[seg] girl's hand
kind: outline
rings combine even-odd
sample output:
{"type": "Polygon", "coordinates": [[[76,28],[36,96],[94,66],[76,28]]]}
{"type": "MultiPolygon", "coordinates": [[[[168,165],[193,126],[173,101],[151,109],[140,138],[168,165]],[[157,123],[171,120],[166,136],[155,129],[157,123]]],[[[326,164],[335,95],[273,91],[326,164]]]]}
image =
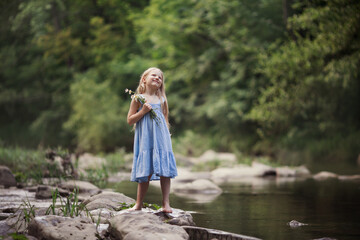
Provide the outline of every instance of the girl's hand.
{"type": "Polygon", "coordinates": [[[145,114],[149,112],[150,110],[151,112],[152,107],[149,103],[145,103],[144,105],[143,103],[143,107],[142,110],[144,113],[145,114]]]}

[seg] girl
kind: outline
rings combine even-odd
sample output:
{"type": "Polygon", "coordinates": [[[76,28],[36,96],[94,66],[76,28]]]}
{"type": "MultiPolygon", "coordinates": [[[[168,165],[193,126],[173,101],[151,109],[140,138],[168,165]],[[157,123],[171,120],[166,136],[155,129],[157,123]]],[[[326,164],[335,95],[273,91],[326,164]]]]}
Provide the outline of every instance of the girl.
{"type": "Polygon", "coordinates": [[[134,98],[131,102],[127,118],[128,124],[133,126],[136,122],[134,142],[134,156],[131,177],[131,181],[138,181],[137,198],[136,203],[132,210],[142,210],[143,200],[148,188],[150,180],[160,180],[163,198],[162,203],[162,212],[172,213],[169,200],[170,184],[170,178],[174,178],[177,174],[175,159],[172,149],[171,138],[170,138],[168,117],[169,113],[164,83],[164,77],[162,71],[157,68],[148,68],[142,75],[136,93],[142,95],[146,100],[146,104],[142,104],[134,98]],[[156,114],[158,119],[152,119],[149,113],[152,109],[156,114]]]}

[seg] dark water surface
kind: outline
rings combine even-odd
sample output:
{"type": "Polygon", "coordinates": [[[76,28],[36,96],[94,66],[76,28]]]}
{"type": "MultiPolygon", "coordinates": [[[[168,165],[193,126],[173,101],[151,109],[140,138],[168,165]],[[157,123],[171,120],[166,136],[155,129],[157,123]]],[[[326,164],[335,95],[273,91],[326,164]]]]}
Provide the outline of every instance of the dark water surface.
{"type": "MultiPolygon", "coordinates": [[[[257,237],[263,239],[313,239],[325,237],[337,239],[360,239],[360,182],[347,182],[336,180],[316,181],[312,179],[295,180],[285,179],[262,179],[254,178],[241,183],[224,184],[220,186],[223,190],[222,194],[213,198],[192,195],[181,197],[174,194],[170,195],[172,207],[183,209],[189,211],[194,211],[193,216],[197,226],[217,229],[257,237]],[[286,224],[293,219],[309,225],[296,228],[292,228],[286,224]]],[[[135,199],[137,183],[126,182],[111,184],[110,187],[135,199]]],[[[144,201],[161,205],[161,190],[151,185],[144,201]]]]}

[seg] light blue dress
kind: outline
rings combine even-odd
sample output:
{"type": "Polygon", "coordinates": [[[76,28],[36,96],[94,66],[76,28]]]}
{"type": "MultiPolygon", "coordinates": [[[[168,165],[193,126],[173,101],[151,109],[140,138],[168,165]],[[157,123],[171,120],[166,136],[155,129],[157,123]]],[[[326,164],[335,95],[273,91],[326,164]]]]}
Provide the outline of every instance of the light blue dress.
{"type": "Polygon", "coordinates": [[[165,118],[161,110],[161,104],[152,104],[150,103],[153,109],[156,113],[160,121],[153,120],[150,116],[150,112],[144,115],[136,124],[134,140],[134,154],[132,171],[131,176],[131,180],[140,183],[148,181],[148,176],[152,175],[150,180],[159,180],[160,176],[174,178],[177,174],[176,161],[173,153],[170,135],[165,118]]]}

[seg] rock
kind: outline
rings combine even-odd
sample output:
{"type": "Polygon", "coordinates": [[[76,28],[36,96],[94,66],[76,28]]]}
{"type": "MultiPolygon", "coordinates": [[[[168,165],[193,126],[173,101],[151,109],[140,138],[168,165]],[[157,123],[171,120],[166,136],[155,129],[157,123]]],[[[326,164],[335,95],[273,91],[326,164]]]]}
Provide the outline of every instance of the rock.
{"type": "Polygon", "coordinates": [[[135,211],[131,212],[127,212],[118,215],[114,217],[109,220],[110,227],[109,228],[110,235],[115,239],[134,240],[141,240],[145,239],[150,240],[167,239],[172,240],[189,239],[189,237],[185,230],[181,227],[164,223],[156,216],[152,214],[146,213],[142,211],[135,211]]]}
{"type": "Polygon", "coordinates": [[[160,218],[160,220],[169,224],[181,226],[194,226],[196,225],[191,214],[188,212],[184,211],[180,209],[172,208],[173,213],[165,213],[161,211],[158,211],[154,213],[154,214],[160,218]]]}
{"type": "MultiPolygon", "coordinates": [[[[33,204],[35,209],[45,209],[49,207],[52,202],[51,200],[39,200],[35,198],[35,193],[33,192],[29,192],[22,189],[0,189],[0,211],[8,213],[15,213],[21,205],[24,205],[24,201],[29,202],[32,206],[33,204]]],[[[56,203],[60,203],[59,199],[56,203]]]]}
{"type": "Polygon", "coordinates": [[[193,193],[212,194],[217,194],[222,192],[222,189],[220,188],[212,182],[208,180],[204,179],[199,179],[190,183],[180,184],[173,186],[173,190],[174,192],[187,193],[193,193]]]}
{"type": "Polygon", "coordinates": [[[349,175],[351,176],[344,175],[340,175],[342,176],[338,176],[338,179],[342,181],[360,181],[360,175],[349,175]]]}
{"type": "Polygon", "coordinates": [[[295,169],[291,169],[290,167],[286,166],[282,167],[277,167],[276,170],[276,176],[279,177],[295,177],[296,173],[295,169]]]}
{"type": "Polygon", "coordinates": [[[106,165],[106,159],[98,157],[95,156],[89,153],[86,153],[78,157],[78,168],[80,171],[84,171],[90,169],[97,169],[102,168],[103,165],[106,165]]]}
{"type": "Polygon", "coordinates": [[[242,240],[260,240],[260,239],[253,237],[237,234],[211,229],[204,228],[191,226],[183,226],[183,227],[189,235],[189,239],[204,240],[221,239],[242,240]]]}
{"type": "Polygon", "coordinates": [[[107,223],[107,220],[115,216],[115,211],[112,211],[106,208],[101,208],[97,209],[89,211],[89,212],[91,215],[94,222],[98,222],[103,224],[107,223]]]}
{"type": "Polygon", "coordinates": [[[293,167],[283,166],[282,167],[278,167],[275,169],[277,178],[278,177],[306,177],[310,175],[310,171],[304,166],[293,167]]]}
{"type": "Polygon", "coordinates": [[[28,229],[29,234],[36,237],[40,239],[55,240],[65,240],[63,239],[72,240],[77,240],[84,239],[91,240],[91,239],[95,240],[98,238],[95,236],[96,232],[96,226],[89,219],[85,218],[76,217],[76,218],[63,217],[59,216],[50,215],[48,216],[35,217],[30,223],[28,229]]]}
{"type": "Polygon", "coordinates": [[[0,236],[4,236],[8,234],[16,232],[15,231],[15,229],[10,226],[12,225],[8,225],[7,221],[0,221],[0,236]]]}
{"type": "Polygon", "coordinates": [[[323,172],[320,172],[313,176],[314,179],[316,180],[320,180],[333,179],[338,177],[338,175],[334,173],[325,171],[321,171],[323,172]]]}
{"type": "Polygon", "coordinates": [[[239,180],[240,179],[252,177],[261,177],[271,175],[276,175],[276,173],[275,169],[269,166],[259,163],[253,162],[252,166],[242,165],[238,165],[232,168],[220,168],[216,169],[211,172],[211,178],[214,182],[218,183],[219,182],[235,182],[239,180]]]}
{"type": "Polygon", "coordinates": [[[62,182],[59,186],[64,189],[69,189],[67,190],[72,191],[76,188],[80,189],[79,190],[79,193],[87,193],[91,194],[91,195],[100,193],[101,191],[102,190],[89,182],[76,180],[68,180],[70,181],[62,182]]]}
{"type": "Polygon", "coordinates": [[[135,200],[129,197],[128,197],[121,193],[113,192],[104,192],[99,194],[98,194],[91,197],[87,199],[83,202],[86,206],[87,209],[91,211],[92,210],[102,208],[106,208],[112,210],[114,210],[119,207],[119,204],[122,203],[130,204],[135,203],[135,200]]]}
{"type": "Polygon", "coordinates": [[[295,176],[298,177],[305,177],[310,176],[311,173],[310,172],[308,168],[307,167],[302,165],[303,166],[296,167],[295,170],[295,176]]]}
{"type": "Polygon", "coordinates": [[[61,197],[62,196],[64,197],[69,195],[69,192],[66,190],[59,188],[49,186],[45,185],[39,185],[37,188],[35,196],[38,199],[51,199],[52,197],[53,191],[54,193],[57,188],[59,193],[61,197]]]}
{"type": "Polygon", "coordinates": [[[302,223],[295,220],[293,220],[289,222],[286,224],[293,228],[295,228],[307,225],[309,224],[302,223]]]}
{"type": "Polygon", "coordinates": [[[14,176],[9,168],[5,166],[0,166],[0,185],[6,186],[4,187],[6,188],[11,187],[16,185],[17,184],[14,176]]]}

